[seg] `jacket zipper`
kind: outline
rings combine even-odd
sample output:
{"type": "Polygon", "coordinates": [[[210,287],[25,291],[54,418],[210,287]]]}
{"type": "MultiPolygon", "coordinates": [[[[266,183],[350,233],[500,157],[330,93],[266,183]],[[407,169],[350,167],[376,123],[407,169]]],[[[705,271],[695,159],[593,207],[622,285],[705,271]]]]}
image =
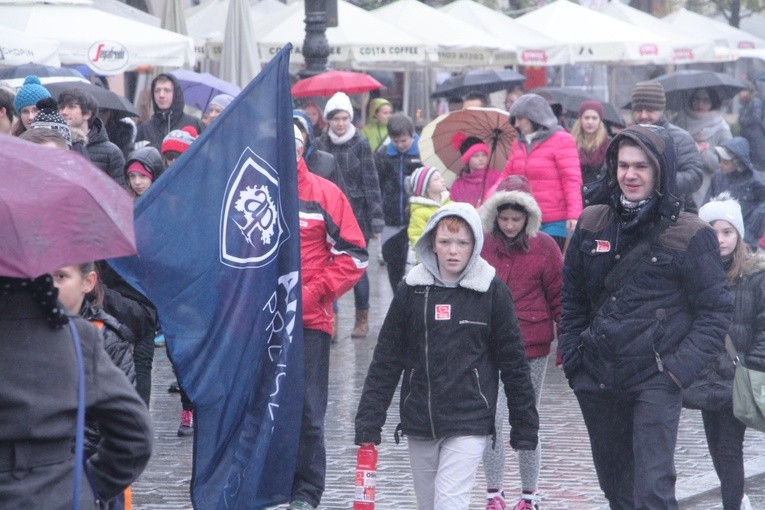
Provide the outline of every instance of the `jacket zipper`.
{"type": "Polygon", "coordinates": [[[428,391],[427,405],[428,409],[428,416],[430,421],[432,438],[436,438],[432,409],[432,401],[431,403],[432,396],[430,375],[429,368],[429,339],[427,323],[428,307],[429,287],[425,287],[424,304],[424,311],[423,313],[425,337],[425,364],[426,376],[428,391]]]}
{"type": "Polygon", "coordinates": [[[459,323],[461,325],[466,325],[470,324],[475,325],[487,326],[487,323],[485,322],[474,321],[468,320],[460,320],[459,323]]]}
{"type": "Polygon", "coordinates": [[[483,399],[487,408],[490,408],[488,401],[482,391],[479,373],[477,368],[473,368],[473,371],[475,375],[479,393],[483,399]]]}

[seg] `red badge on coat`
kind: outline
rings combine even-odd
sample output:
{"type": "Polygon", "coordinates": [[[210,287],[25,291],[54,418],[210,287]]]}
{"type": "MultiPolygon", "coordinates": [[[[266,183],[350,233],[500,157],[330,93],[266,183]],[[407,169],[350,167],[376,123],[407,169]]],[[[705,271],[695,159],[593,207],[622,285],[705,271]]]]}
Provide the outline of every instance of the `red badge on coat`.
{"type": "Polygon", "coordinates": [[[611,248],[610,243],[608,240],[596,240],[597,245],[595,251],[598,253],[605,253],[609,252],[611,248]]]}
{"type": "Polygon", "coordinates": [[[447,304],[440,304],[435,306],[435,320],[450,320],[451,314],[451,305],[447,304]]]}

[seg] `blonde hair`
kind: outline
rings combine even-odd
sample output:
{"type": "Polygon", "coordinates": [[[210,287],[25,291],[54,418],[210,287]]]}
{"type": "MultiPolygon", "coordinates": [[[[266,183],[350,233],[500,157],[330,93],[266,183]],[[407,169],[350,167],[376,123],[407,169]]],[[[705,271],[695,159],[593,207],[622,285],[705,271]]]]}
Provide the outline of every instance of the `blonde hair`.
{"type": "Polygon", "coordinates": [[[577,149],[587,151],[591,151],[597,149],[603,143],[607,136],[606,129],[602,117],[597,130],[592,138],[586,137],[582,127],[581,116],[575,123],[571,130],[571,134],[576,143],[577,149]]]}

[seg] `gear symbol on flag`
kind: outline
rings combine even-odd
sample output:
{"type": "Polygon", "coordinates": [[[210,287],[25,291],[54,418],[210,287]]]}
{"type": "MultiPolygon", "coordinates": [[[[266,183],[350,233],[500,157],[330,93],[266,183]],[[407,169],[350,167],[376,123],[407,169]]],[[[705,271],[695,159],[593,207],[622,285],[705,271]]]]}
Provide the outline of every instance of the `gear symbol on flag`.
{"type": "Polygon", "coordinates": [[[234,205],[235,210],[243,214],[246,223],[244,227],[240,227],[248,242],[253,245],[252,237],[256,230],[260,231],[260,239],[262,243],[269,244],[274,233],[274,225],[276,221],[276,208],[272,200],[267,187],[263,186],[250,186],[239,192],[239,198],[234,205]]]}

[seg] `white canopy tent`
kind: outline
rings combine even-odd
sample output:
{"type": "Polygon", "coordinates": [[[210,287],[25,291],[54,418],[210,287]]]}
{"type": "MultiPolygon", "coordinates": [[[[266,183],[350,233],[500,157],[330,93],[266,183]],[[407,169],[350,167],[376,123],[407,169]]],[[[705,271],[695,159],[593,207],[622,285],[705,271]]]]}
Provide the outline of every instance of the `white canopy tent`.
{"type": "Polygon", "coordinates": [[[765,49],[765,40],[759,38],[742,30],[730,26],[725,23],[709,18],[683,8],[661,19],[679,29],[696,33],[710,34],[713,38],[718,51],[728,53],[737,51],[743,56],[740,50],[765,49]]]}
{"type": "Polygon", "coordinates": [[[540,66],[562,65],[570,63],[569,49],[567,45],[551,38],[532,28],[528,27],[505,15],[473,0],[457,0],[440,8],[439,10],[457,19],[467,23],[487,34],[497,38],[513,50],[514,64],[540,66]]]}
{"type": "Polygon", "coordinates": [[[32,0],[22,3],[16,0],[0,0],[0,25],[22,30],[30,36],[48,38],[60,41],[59,56],[62,64],[85,64],[98,73],[104,75],[115,75],[144,65],[175,67],[194,64],[193,39],[187,37],[94,9],[90,0],[43,0],[32,0]]]}
{"type": "MultiPolygon", "coordinates": [[[[194,39],[195,51],[198,59],[207,58],[214,61],[220,61],[224,38],[226,19],[229,8],[230,0],[210,0],[185,10],[187,30],[188,35],[194,39]]],[[[256,0],[250,2],[250,14],[254,26],[258,21],[270,15],[286,8],[286,4],[276,0],[256,0]]]]}
{"type": "MultiPolygon", "coordinates": [[[[765,39],[765,16],[756,12],[742,10],[738,28],[761,39],[765,39]]],[[[721,13],[714,19],[728,25],[728,22],[721,13]]]]}
{"type": "Polygon", "coordinates": [[[617,64],[621,63],[642,64],[671,61],[673,50],[670,36],[646,30],[566,0],[558,0],[521,17],[517,20],[528,27],[537,29],[547,36],[567,43],[571,51],[571,57],[574,63],[594,63],[617,64]]]}
{"type": "Polygon", "coordinates": [[[604,14],[655,33],[669,35],[671,39],[671,49],[670,60],[666,63],[683,64],[698,62],[710,62],[731,60],[735,59],[735,53],[717,50],[713,38],[698,35],[705,33],[698,30],[690,32],[681,27],[672,26],[665,21],[621,2],[607,2],[600,11],[604,14]]]}
{"type": "Polygon", "coordinates": [[[92,6],[97,9],[101,10],[105,12],[150,25],[156,27],[161,27],[161,19],[158,17],[128,5],[122,1],[116,0],[93,0],[92,6]]]}
{"type": "MultiPolygon", "coordinates": [[[[359,67],[389,66],[400,67],[426,61],[426,45],[424,41],[387,22],[374,14],[343,0],[338,0],[338,27],[327,27],[326,34],[330,49],[329,62],[359,67]]],[[[285,9],[258,21],[255,30],[262,64],[268,62],[288,41],[294,45],[290,59],[290,64],[303,65],[302,47],[305,36],[304,11],[304,1],[299,1],[290,5],[285,9]]]]}
{"type": "Polygon", "coordinates": [[[398,0],[392,3],[371,11],[375,19],[383,20],[425,41],[429,48],[430,62],[441,65],[454,65],[476,67],[484,67],[492,65],[501,66],[513,64],[513,46],[483,32],[469,24],[416,0],[398,0]]]}
{"type": "Polygon", "coordinates": [[[57,67],[61,65],[58,52],[60,45],[58,41],[26,34],[26,33],[0,25],[0,66],[14,66],[32,62],[57,67]]]}

